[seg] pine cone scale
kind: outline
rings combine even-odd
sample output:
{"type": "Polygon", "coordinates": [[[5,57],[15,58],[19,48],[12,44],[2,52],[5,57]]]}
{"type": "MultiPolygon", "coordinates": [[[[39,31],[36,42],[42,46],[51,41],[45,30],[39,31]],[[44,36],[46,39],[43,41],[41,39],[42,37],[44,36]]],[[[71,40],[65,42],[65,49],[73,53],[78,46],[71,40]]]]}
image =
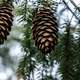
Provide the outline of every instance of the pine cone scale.
{"type": "Polygon", "coordinates": [[[57,20],[52,18],[55,18],[53,16],[45,15],[37,15],[33,21],[34,24],[36,21],[43,20],[45,19],[46,20],[56,21],[57,20]]]}

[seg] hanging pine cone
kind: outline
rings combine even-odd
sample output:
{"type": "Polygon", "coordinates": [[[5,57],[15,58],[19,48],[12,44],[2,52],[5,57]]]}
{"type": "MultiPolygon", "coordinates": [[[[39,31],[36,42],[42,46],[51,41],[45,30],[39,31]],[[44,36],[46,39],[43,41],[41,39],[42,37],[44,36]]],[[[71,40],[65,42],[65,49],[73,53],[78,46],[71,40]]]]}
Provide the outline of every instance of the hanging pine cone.
{"type": "Polygon", "coordinates": [[[33,17],[33,21],[32,34],[33,38],[35,42],[35,44],[38,48],[38,49],[42,51],[42,53],[50,53],[53,48],[54,50],[54,48],[57,43],[58,34],[57,36],[58,28],[57,30],[58,27],[57,20],[55,16],[54,17],[53,13],[49,7],[40,7],[42,8],[38,9],[36,13],[33,17]]]}
{"type": "Polygon", "coordinates": [[[5,42],[3,41],[7,39],[7,34],[8,36],[11,29],[13,19],[12,10],[12,6],[9,4],[8,3],[0,5],[0,44],[3,44],[5,42]]]}

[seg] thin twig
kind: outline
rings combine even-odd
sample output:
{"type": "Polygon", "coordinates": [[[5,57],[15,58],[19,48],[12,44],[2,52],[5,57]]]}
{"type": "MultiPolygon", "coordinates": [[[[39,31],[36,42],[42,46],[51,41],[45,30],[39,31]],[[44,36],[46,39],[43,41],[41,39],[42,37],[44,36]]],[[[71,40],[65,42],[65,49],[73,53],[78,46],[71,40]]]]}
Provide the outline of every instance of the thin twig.
{"type": "Polygon", "coordinates": [[[70,11],[75,17],[76,19],[80,21],[80,20],[76,15],[70,8],[65,1],[66,0],[63,0],[63,2],[70,11]]]}
{"type": "Polygon", "coordinates": [[[77,5],[73,2],[75,1],[70,0],[70,1],[76,8],[79,12],[80,12],[79,6],[78,8],[77,5]]]}

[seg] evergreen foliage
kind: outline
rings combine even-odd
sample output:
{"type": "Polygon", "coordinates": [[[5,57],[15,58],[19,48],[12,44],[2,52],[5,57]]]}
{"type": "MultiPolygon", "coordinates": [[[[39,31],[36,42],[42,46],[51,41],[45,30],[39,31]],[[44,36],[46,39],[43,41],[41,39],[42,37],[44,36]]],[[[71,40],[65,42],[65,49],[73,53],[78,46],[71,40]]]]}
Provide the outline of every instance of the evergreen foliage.
{"type": "MultiPolygon", "coordinates": [[[[79,6],[74,3],[74,1],[70,0],[70,3],[74,6],[74,10],[71,9],[69,5],[66,1],[67,0],[61,0],[58,2],[57,2],[54,0],[20,0],[9,0],[9,4],[10,3],[14,4],[18,4],[15,6],[14,5],[15,14],[13,14],[19,17],[20,17],[18,21],[20,23],[22,23],[21,27],[19,27],[18,32],[21,28],[21,32],[23,35],[21,39],[15,37],[13,38],[21,43],[23,55],[21,59],[20,60],[17,71],[17,76],[18,80],[21,78],[23,78],[25,80],[36,80],[34,79],[41,80],[80,80],[80,30],[79,26],[80,20],[80,14],[79,16],[80,11],[79,6]],[[57,12],[58,15],[55,17],[58,19],[57,24],[59,24],[58,30],[59,28],[60,32],[59,30],[58,35],[59,37],[57,46],[56,46],[54,51],[51,52],[51,54],[46,54],[46,55],[41,53],[35,46],[34,42],[32,38],[32,16],[36,14],[35,13],[38,7],[42,5],[45,5],[51,7],[51,10],[52,8],[53,12],[57,12]],[[55,76],[53,76],[54,66],[57,65],[59,66],[58,71],[57,71],[55,76]],[[67,18],[64,14],[65,11],[66,13],[66,10],[70,12],[71,16],[67,15],[67,18]],[[73,26],[74,27],[73,23],[73,19],[74,19],[78,22],[74,22],[77,24],[73,30],[73,26]],[[64,5],[64,9],[63,7],[59,12],[58,9],[59,9],[58,7],[62,5],[64,5]],[[56,77],[60,75],[60,78],[58,78],[56,77]],[[75,37],[76,34],[79,37],[75,37]],[[21,2],[21,4],[18,3],[21,2]],[[65,20],[69,19],[68,20],[68,21],[65,20]],[[17,6],[17,8],[15,7],[17,6]],[[63,25],[62,23],[63,21],[63,25]],[[61,31],[62,30],[64,31],[61,31]]],[[[9,50],[5,48],[4,47],[4,51],[1,47],[0,56],[5,60],[3,61],[7,61],[6,59],[10,60],[11,62],[8,61],[10,64],[12,61],[9,55],[8,56],[9,50]],[[6,52],[6,55],[2,54],[6,52]]],[[[8,1],[8,0],[1,0],[0,3],[1,4],[3,4],[3,2],[8,1]]],[[[36,35],[35,39],[37,37],[36,35]]],[[[0,27],[1,29],[1,25],[0,27]]],[[[1,36],[0,38],[1,40],[1,36]]]]}
{"type": "MultiPolygon", "coordinates": [[[[66,26],[65,25],[66,31],[65,29],[64,34],[61,34],[59,33],[60,38],[58,39],[60,40],[58,45],[57,46],[55,51],[54,51],[49,55],[45,55],[40,53],[42,52],[37,51],[36,47],[35,47],[31,37],[32,37],[31,32],[32,19],[30,22],[30,19],[33,18],[29,16],[29,14],[28,7],[27,10],[28,13],[26,13],[27,17],[28,15],[27,20],[25,18],[24,20],[28,21],[27,22],[27,24],[25,26],[26,29],[25,30],[24,36],[25,36],[22,43],[23,48],[25,52],[24,59],[23,58],[22,62],[20,62],[19,66],[18,71],[20,71],[19,69],[21,68],[22,70],[21,74],[24,73],[23,76],[23,77],[25,76],[24,80],[27,80],[25,79],[29,80],[33,79],[34,80],[34,76],[35,68],[36,70],[37,66],[42,65],[41,68],[43,68],[39,70],[41,70],[41,74],[40,72],[38,73],[42,75],[38,75],[40,76],[36,78],[40,80],[48,80],[46,79],[50,80],[48,79],[52,80],[51,79],[53,80],[52,70],[54,65],[54,61],[56,60],[60,66],[59,67],[59,74],[61,74],[61,79],[64,80],[76,80],[76,78],[75,78],[78,72],[77,68],[78,69],[77,67],[76,69],[76,65],[79,66],[76,63],[76,56],[77,52],[76,54],[76,49],[79,49],[74,47],[77,46],[76,43],[73,33],[71,31],[71,26],[70,28],[71,24],[70,26],[71,20],[70,22],[66,22],[65,20],[66,26]],[[21,65],[25,65],[23,66],[21,67],[21,65]],[[48,76],[49,73],[49,78],[48,76]],[[39,77],[42,76],[41,78],[39,77]],[[26,67],[26,71],[25,69],[26,67]],[[29,18],[29,21],[28,20],[29,18]],[[51,70],[48,70],[49,69],[51,70]]],[[[38,7],[41,3],[44,4],[44,1],[37,1],[38,7]]],[[[31,14],[33,13],[31,12],[30,12],[31,14]]],[[[75,16],[74,13],[73,16],[75,16]]],[[[65,3],[64,0],[63,2],[65,3]]],[[[28,4],[27,6],[29,6],[28,4]]],[[[17,72],[19,73],[21,72],[17,72]]],[[[72,21],[72,18],[71,19],[72,21]]]]}
{"type": "Polygon", "coordinates": [[[74,44],[73,37],[70,32],[70,28],[71,27],[67,26],[63,39],[63,48],[61,57],[60,68],[60,72],[62,75],[62,80],[74,80],[74,74],[72,73],[75,73],[74,68],[74,63],[75,55],[74,57],[75,53],[74,50],[75,52],[74,44]]]}

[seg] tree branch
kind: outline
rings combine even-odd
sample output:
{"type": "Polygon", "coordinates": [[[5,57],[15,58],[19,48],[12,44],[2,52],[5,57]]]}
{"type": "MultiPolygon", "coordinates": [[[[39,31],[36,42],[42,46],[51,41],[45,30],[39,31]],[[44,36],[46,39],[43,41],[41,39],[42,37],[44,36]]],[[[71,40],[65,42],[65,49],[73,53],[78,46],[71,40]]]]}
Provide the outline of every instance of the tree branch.
{"type": "Polygon", "coordinates": [[[74,2],[75,1],[70,0],[70,1],[76,8],[80,13],[80,8],[78,7],[77,6],[74,2]]]}
{"type": "Polygon", "coordinates": [[[68,10],[69,9],[71,13],[75,16],[76,19],[80,21],[80,20],[76,15],[70,8],[65,1],[66,0],[63,0],[63,2],[66,6],[68,10]]]}

